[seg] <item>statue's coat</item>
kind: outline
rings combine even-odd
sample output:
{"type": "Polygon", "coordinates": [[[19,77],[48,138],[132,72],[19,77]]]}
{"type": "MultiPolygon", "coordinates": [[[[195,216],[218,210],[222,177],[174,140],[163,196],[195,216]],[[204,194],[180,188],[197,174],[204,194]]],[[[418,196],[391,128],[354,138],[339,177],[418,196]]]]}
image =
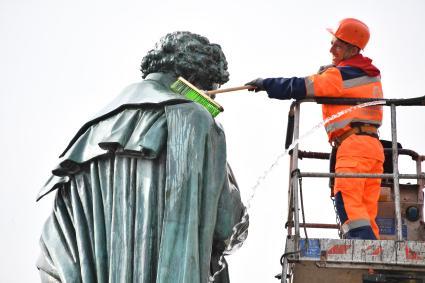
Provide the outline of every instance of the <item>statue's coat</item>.
{"type": "MultiPolygon", "coordinates": [[[[230,170],[226,162],[226,146],[224,132],[203,107],[171,92],[168,87],[174,78],[166,74],[156,73],[150,75],[142,82],[129,86],[109,105],[81,128],[62,155],[58,166],[53,171],[53,175],[39,193],[39,199],[51,191],[57,189],[53,212],[44,225],[41,240],[42,253],[37,265],[43,282],[174,282],[207,283],[210,272],[211,256],[220,252],[231,235],[233,226],[240,221],[244,208],[230,170]]],[[[224,273],[220,281],[228,281],[224,273]]]]}

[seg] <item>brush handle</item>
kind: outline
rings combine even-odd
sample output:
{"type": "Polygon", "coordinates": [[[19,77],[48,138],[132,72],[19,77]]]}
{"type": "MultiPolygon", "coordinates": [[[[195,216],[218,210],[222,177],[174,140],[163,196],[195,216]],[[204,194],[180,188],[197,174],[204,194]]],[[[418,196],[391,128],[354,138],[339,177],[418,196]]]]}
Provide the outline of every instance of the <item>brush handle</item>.
{"type": "Polygon", "coordinates": [[[208,95],[213,95],[215,94],[229,92],[243,90],[249,89],[253,89],[256,87],[249,85],[245,85],[243,86],[235,87],[220,89],[208,91],[206,91],[204,92],[208,95]]]}

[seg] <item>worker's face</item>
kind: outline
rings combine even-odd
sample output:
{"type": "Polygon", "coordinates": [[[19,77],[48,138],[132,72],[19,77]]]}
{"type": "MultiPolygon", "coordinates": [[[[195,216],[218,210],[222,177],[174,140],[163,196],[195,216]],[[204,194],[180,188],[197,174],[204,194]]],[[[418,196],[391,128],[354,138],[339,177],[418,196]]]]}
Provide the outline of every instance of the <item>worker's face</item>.
{"type": "Polygon", "coordinates": [[[332,55],[332,64],[337,65],[343,60],[350,58],[353,55],[349,46],[335,37],[332,38],[330,52],[332,55]]]}

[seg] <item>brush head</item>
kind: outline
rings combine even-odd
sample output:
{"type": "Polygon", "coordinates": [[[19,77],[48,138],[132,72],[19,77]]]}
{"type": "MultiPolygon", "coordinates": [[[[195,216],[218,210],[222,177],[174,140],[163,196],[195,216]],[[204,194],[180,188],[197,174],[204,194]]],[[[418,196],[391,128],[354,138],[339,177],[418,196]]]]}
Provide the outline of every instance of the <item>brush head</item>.
{"type": "Polygon", "coordinates": [[[213,117],[216,117],[220,112],[224,111],[223,107],[216,102],[201,90],[200,90],[183,78],[179,77],[170,87],[171,90],[178,94],[184,95],[185,97],[202,105],[211,113],[213,117]]]}

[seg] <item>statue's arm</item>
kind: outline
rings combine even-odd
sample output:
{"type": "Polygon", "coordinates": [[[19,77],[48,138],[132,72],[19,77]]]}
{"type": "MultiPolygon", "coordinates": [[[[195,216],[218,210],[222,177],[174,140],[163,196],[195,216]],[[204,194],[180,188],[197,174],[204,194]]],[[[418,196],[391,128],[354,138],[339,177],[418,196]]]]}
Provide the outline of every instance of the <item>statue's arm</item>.
{"type": "Polygon", "coordinates": [[[245,211],[245,207],[242,202],[240,193],[236,179],[228,163],[226,168],[227,174],[226,179],[224,183],[222,192],[220,196],[217,215],[217,219],[215,233],[215,240],[221,242],[228,242],[233,233],[233,229],[237,224],[237,229],[235,237],[239,237],[242,233],[246,234],[248,226],[248,219],[247,215],[243,218],[245,211]]]}

